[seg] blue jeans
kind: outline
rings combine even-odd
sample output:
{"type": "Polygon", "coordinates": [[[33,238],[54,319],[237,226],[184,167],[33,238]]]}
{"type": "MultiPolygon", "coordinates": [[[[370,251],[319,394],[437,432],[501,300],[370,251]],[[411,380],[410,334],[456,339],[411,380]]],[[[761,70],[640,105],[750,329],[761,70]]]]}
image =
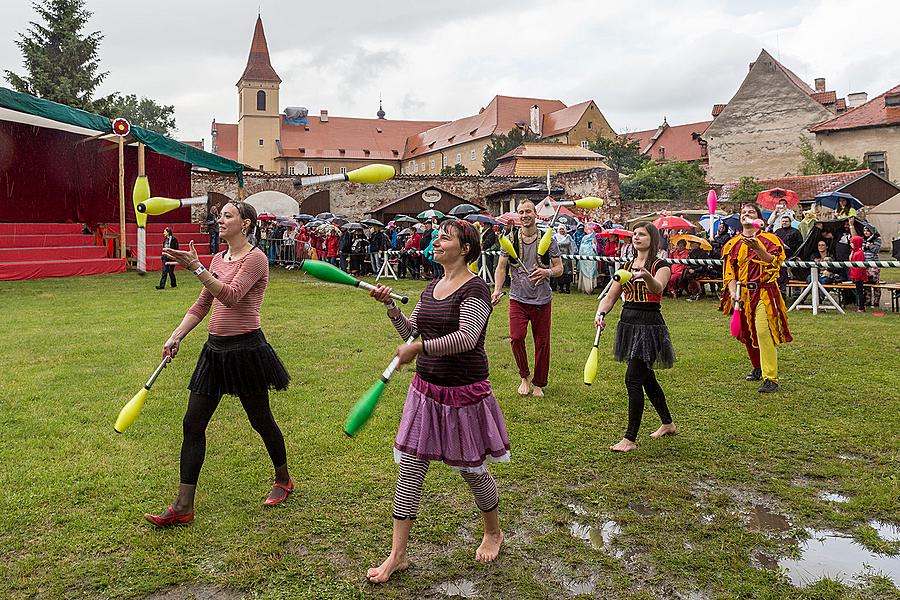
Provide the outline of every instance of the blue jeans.
{"type": "Polygon", "coordinates": [[[373,271],[376,276],[378,275],[381,269],[382,265],[382,255],[379,251],[370,253],[370,258],[373,271]]]}
{"type": "Polygon", "coordinates": [[[340,269],[348,273],[348,266],[349,254],[340,253],[339,257],[340,263],[340,269]]]}

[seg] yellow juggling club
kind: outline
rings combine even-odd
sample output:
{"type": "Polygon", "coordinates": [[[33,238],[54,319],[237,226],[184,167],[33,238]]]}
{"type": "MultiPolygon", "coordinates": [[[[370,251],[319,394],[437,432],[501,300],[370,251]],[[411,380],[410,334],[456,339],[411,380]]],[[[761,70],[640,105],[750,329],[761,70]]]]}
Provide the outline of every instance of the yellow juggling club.
{"type": "Polygon", "coordinates": [[[143,213],[150,216],[158,216],[185,206],[207,204],[208,200],[208,196],[200,196],[200,197],[177,199],[161,197],[151,197],[135,206],[138,213],[143,213]]]}
{"type": "Polygon", "coordinates": [[[599,340],[601,333],[601,328],[597,327],[595,338],[592,349],[586,362],[584,368],[584,381],[585,385],[592,385],[597,373],[599,361],[598,348],[599,340]]]}
{"type": "Polygon", "coordinates": [[[324,175],[301,178],[300,186],[307,186],[325,183],[350,181],[350,182],[371,184],[385,181],[395,176],[395,168],[389,165],[379,164],[371,164],[342,174],[324,175]]]}
{"type": "Polygon", "coordinates": [[[114,428],[117,433],[122,433],[131,426],[140,414],[150,389],[161,372],[168,365],[168,359],[163,359],[148,381],[143,387],[121,410],[115,422],[114,428]]]}
{"type": "Polygon", "coordinates": [[[604,200],[596,197],[587,197],[571,201],[550,202],[550,206],[575,206],[582,209],[591,210],[599,208],[604,204],[604,200]]]}
{"type": "Polygon", "coordinates": [[[139,175],[136,179],[133,190],[133,204],[135,208],[135,215],[137,226],[137,269],[139,274],[146,274],[146,227],[147,215],[137,209],[144,202],[150,198],[150,188],[148,178],[144,175],[139,175]]]}
{"type": "Polygon", "coordinates": [[[508,255],[514,266],[525,272],[525,269],[520,260],[512,242],[507,236],[500,236],[499,241],[501,247],[508,255]]]}
{"type": "Polygon", "coordinates": [[[623,285],[627,284],[632,278],[632,274],[629,270],[620,269],[615,272],[613,276],[613,280],[623,285]]]}

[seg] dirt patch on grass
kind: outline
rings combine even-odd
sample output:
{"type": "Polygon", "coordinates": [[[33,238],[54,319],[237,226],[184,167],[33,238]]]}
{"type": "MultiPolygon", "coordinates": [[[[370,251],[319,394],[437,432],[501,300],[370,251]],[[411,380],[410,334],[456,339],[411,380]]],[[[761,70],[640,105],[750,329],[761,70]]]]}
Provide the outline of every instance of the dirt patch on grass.
{"type": "Polygon", "coordinates": [[[164,589],[143,597],[143,600],[241,600],[250,596],[237,591],[229,590],[206,584],[194,583],[190,584],[182,584],[164,589]]]}

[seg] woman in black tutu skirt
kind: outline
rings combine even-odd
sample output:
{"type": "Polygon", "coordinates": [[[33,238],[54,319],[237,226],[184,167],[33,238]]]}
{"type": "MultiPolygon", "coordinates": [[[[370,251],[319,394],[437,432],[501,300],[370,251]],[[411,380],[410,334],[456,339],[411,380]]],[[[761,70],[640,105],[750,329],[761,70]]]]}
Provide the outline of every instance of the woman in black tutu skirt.
{"type": "Polygon", "coordinates": [[[676,361],[668,330],[660,310],[661,298],[671,276],[671,269],[666,261],[657,257],[661,237],[655,225],[646,221],[634,225],[632,242],[637,255],[622,268],[633,275],[626,283],[613,282],[608,293],[600,303],[595,318],[595,327],[605,328],[605,317],[615,305],[620,295],[624,295],[624,305],[617,325],[614,354],[617,361],[627,362],[625,382],[628,394],[628,425],[623,439],[609,448],[613,451],[626,452],[636,449],[636,440],[643,412],[645,391],[663,424],[650,437],[657,438],[675,433],[676,429],[668,409],[663,391],[656,379],[654,368],[670,368],[676,361]]]}
{"type": "Polygon", "coordinates": [[[200,262],[192,241],[189,251],[165,249],[164,256],[194,273],[204,287],[198,299],[164,345],[163,357],[170,360],[176,356],[183,338],[212,311],[208,326],[209,336],[202,350],[188,387],[191,391],[183,424],[183,441],[180,460],[180,488],[175,502],[158,515],[146,514],[145,518],[156,526],[163,527],[191,522],[194,518],[194,495],[206,448],[205,431],[224,393],[238,396],[252,426],[261,436],[275,468],[275,483],[263,504],[274,505],[286,500],[295,487],[288,473],[284,438],[272,414],[269,403],[269,389],[286,390],[290,377],[260,329],[260,309],[268,282],[268,261],[266,255],[247,240],[256,227],[256,211],[251,205],[241,202],[225,204],[218,219],[220,238],[228,244],[228,250],[215,255],[208,271],[200,262]]]}

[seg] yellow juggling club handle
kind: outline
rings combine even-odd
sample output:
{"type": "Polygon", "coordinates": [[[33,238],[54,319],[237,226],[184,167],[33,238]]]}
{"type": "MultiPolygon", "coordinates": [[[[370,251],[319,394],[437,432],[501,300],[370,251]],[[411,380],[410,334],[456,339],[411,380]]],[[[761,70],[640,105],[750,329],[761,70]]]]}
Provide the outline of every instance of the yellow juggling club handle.
{"type": "Polygon", "coordinates": [[[592,349],[586,362],[584,368],[584,381],[585,385],[591,385],[595,379],[598,369],[599,361],[598,346],[601,333],[601,329],[597,327],[595,338],[592,349]]]}
{"type": "Polygon", "coordinates": [[[348,181],[358,183],[364,183],[369,184],[382,182],[394,177],[396,172],[393,166],[382,164],[371,164],[343,174],[323,175],[319,176],[305,177],[301,178],[300,185],[304,187],[317,184],[348,181]]]}
{"type": "Polygon", "coordinates": [[[148,381],[143,387],[121,410],[115,422],[114,428],[117,433],[122,433],[131,426],[140,414],[151,387],[161,372],[168,365],[168,359],[163,359],[153,374],[148,381]]]}

